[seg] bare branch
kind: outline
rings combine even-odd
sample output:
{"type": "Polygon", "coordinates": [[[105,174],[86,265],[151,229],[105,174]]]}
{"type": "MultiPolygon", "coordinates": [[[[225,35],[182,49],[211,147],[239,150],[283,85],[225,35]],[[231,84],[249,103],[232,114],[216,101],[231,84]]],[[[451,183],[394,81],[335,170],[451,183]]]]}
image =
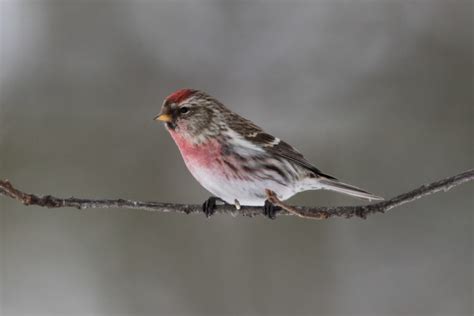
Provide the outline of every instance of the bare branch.
{"type": "MultiPolygon", "coordinates": [[[[202,213],[202,206],[193,204],[181,204],[137,201],[121,199],[98,199],[60,198],[49,195],[42,196],[26,193],[17,189],[6,179],[0,182],[0,194],[4,195],[17,200],[25,205],[33,205],[50,208],[70,207],[79,209],[98,208],[123,208],[150,211],[168,212],[187,213],[202,213]]],[[[291,207],[295,210],[303,217],[317,219],[325,219],[333,217],[343,217],[347,218],[356,217],[366,218],[369,215],[376,213],[382,213],[393,208],[413,201],[425,196],[442,191],[447,191],[456,186],[474,179],[474,168],[465,172],[425,185],[419,187],[413,190],[384,201],[373,204],[358,206],[316,207],[297,206],[291,207]]],[[[263,207],[247,207],[243,206],[239,211],[233,205],[219,205],[216,209],[216,213],[250,216],[263,215],[263,207]]],[[[277,215],[295,215],[285,210],[280,210],[277,215]]]]}

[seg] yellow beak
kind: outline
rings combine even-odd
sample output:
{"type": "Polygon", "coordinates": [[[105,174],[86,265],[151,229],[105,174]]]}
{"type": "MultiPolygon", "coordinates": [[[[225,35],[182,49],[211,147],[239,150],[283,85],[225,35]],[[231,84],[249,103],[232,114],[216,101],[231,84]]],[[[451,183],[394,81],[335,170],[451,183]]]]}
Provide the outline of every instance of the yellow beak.
{"type": "Polygon", "coordinates": [[[156,121],[171,122],[172,120],[172,116],[168,114],[161,114],[157,115],[154,119],[156,121]]]}

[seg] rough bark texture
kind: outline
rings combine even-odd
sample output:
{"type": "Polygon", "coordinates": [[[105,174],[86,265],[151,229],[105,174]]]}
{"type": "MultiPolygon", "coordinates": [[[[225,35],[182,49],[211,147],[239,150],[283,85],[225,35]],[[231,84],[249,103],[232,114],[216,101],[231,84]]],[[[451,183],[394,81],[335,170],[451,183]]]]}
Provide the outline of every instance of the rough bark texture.
{"type": "MultiPolygon", "coordinates": [[[[49,195],[41,196],[24,192],[17,189],[7,180],[2,180],[0,183],[0,194],[4,195],[17,200],[25,205],[33,205],[50,208],[72,207],[77,209],[100,208],[125,208],[139,210],[165,212],[174,212],[190,214],[202,212],[202,206],[194,204],[180,204],[156,202],[137,201],[122,199],[102,199],[60,198],[49,195]]],[[[388,200],[372,204],[359,206],[314,207],[300,206],[294,206],[293,208],[298,211],[301,216],[306,218],[323,219],[334,217],[342,217],[347,218],[356,217],[365,218],[369,215],[377,213],[383,213],[388,210],[431,194],[443,191],[447,191],[456,186],[474,179],[474,168],[468,171],[425,185],[423,185],[413,190],[394,197],[388,200]]],[[[263,207],[242,207],[239,211],[233,205],[218,205],[214,213],[250,216],[263,215],[263,207]]],[[[282,210],[277,215],[295,215],[287,211],[282,210]]]]}

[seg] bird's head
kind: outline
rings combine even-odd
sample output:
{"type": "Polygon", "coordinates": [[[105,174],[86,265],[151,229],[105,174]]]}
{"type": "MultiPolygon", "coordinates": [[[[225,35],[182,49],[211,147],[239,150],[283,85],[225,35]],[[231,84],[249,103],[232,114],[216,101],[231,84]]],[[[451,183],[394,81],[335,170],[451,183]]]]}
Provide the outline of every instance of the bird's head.
{"type": "Polygon", "coordinates": [[[202,138],[218,132],[219,126],[219,115],[222,111],[223,107],[219,102],[202,91],[190,89],[181,89],[166,97],[164,101],[160,112],[153,120],[165,122],[167,128],[170,132],[179,134],[179,135],[195,142],[201,142],[202,138]]]}

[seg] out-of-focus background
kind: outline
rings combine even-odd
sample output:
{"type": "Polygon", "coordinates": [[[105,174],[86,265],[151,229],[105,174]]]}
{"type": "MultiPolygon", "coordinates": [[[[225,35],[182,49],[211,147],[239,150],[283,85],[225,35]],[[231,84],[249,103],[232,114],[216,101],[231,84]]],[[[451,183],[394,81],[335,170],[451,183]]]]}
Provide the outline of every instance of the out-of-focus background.
{"type": "MultiPolygon", "coordinates": [[[[188,173],[175,146],[163,127],[152,120],[165,96],[182,87],[204,89],[241,114],[294,145],[325,172],[389,198],[417,186],[473,167],[473,87],[472,1],[300,1],[296,2],[144,1],[28,1],[2,1],[0,5],[1,46],[0,79],[0,175],[28,192],[80,197],[115,198],[201,203],[209,196],[188,173]]],[[[366,219],[311,221],[286,216],[273,221],[262,218],[189,216],[122,210],[99,210],[47,209],[24,206],[0,196],[0,278],[1,315],[472,315],[473,288],[472,183],[366,219]]],[[[331,192],[311,192],[298,195],[290,202],[309,205],[355,204],[361,202],[331,192]]]]}

